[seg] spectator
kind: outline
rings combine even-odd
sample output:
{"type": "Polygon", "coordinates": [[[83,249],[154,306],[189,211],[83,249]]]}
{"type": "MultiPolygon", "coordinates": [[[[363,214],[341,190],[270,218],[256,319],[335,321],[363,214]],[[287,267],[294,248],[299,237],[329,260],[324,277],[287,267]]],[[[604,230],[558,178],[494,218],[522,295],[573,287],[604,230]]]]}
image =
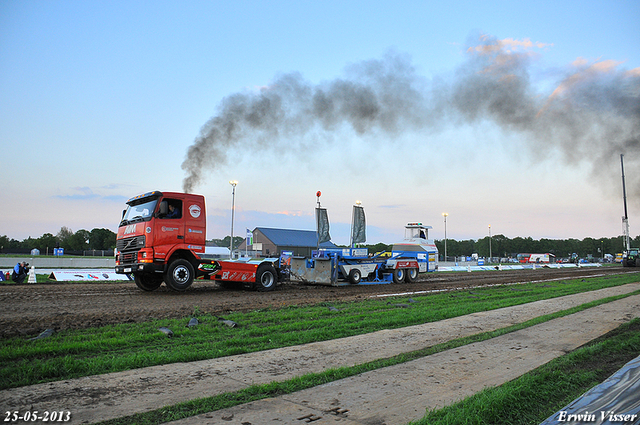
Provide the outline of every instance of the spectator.
{"type": "Polygon", "coordinates": [[[168,207],[169,211],[166,217],[167,218],[180,218],[180,212],[174,205],[170,204],[169,205],[168,207]]]}
{"type": "Polygon", "coordinates": [[[12,280],[16,283],[23,283],[23,282],[28,275],[28,265],[27,263],[23,261],[16,264],[13,271],[12,276],[12,280]]]}

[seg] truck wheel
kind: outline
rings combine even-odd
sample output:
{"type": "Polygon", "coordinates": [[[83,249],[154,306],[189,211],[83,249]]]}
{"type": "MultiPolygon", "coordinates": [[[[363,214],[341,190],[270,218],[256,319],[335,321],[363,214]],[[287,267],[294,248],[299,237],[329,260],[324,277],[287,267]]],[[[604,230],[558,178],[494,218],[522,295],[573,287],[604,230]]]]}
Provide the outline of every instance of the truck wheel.
{"type": "Polygon", "coordinates": [[[407,283],[412,283],[416,281],[418,276],[418,269],[412,268],[406,270],[406,277],[405,279],[407,283]]]}
{"type": "Polygon", "coordinates": [[[169,288],[175,291],[183,291],[190,287],[194,278],[194,269],[192,264],[188,261],[184,259],[175,259],[169,266],[165,275],[165,282],[169,288]]]}
{"type": "Polygon", "coordinates": [[[258,291],[265,292],[275,289],[277,281],[277,274],[275,269],[271,264],[265,265],[259,267],[256,276],[256,281],[255,286],[258,291]]]}
{"type": "Polygon", "coordinates": [[[140,274],[136,273],[134,276],[134,280],[136,284],[141,290],[148,291],[153,291],[157,289],[161,286],[163,280],[162,276],[158,276],[149,274],[140,274]]]}
{"type": "Polygon", "coordinates": [[[395,269],[393,272],[393,282],[396,283],[402,283],[406,280],[405,279],[406,274],[404,269],[395,269]]]}
{"type": "Polygon", "coordinates": [[[359,284],[361,280],[361,272],[359,269],[355,268],[349,272],[348,280],[353,284],[359,284]]]}

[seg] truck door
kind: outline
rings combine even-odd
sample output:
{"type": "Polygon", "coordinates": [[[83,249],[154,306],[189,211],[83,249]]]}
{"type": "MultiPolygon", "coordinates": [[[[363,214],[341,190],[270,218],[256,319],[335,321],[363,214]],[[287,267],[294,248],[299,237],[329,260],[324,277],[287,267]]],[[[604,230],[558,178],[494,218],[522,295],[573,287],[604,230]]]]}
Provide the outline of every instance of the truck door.
{"type": "Polygon", "coordinates": [[[185,242],[193,252],[204,253],[204,249],[206,236],[206,222],[204,201],[204,197],[191,197],[185,199],[184,208],[185,242]]]}
{"type": "Polygon", "coordinates": [[[167,253],[177,244],[184,244],[185,234],[185,229],[183,217],[184,215],[184,204],[181,199],[163,198],[158,208],[158,218],[156,222],[155,230],[154,234],[155,238],[155,258],[166,258],[167,253]]]}

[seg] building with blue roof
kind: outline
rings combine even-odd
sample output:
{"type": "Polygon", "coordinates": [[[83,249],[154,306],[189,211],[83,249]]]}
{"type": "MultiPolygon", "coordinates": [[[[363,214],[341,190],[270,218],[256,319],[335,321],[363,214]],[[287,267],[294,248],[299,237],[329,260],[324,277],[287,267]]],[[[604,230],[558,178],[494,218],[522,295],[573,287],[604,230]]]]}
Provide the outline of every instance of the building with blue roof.
{"type": "MultiPolygon", "coordinates": [[[[317,243],[318,239],[316,231],[304,230],[281,229],[261,227],[257,227],[252,231],[253,237],[253,244],[247,247],[245,239],[236,249],[241,252],[246,250],[251,251],[258,251],[264,256],[276,256],[284,251],[292,252],[296,256],[301,256],[310,257],[312,251],[317,249],[317,243]]],[[[325,242],[319,245],[322,248],[338,248],[333,242],[325,242]]]]}

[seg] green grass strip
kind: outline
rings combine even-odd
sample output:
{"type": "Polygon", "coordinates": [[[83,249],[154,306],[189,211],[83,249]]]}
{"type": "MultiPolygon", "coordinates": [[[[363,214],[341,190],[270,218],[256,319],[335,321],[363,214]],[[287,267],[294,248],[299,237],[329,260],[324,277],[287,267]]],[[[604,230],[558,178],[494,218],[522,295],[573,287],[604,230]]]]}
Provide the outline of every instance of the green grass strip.
{"type": "Polygon", "coordinates": [[[89,329],[64,331],[36,341],[16,337],[0,340],[0,389],[9,388],[179,362],[190,362],[334,339],[437,321],[481,311],[485,311],[636,282],[640,276],[635,273],[586,279],[482,288],[453,292],[426,294],[414,297],[417,303],[408,303],[407,297],[372,299],[334,304],[339,311],[330,311],[328,302],[314,306],[277,308],[230,314],[225,317],[239,323],[239,327],[231,328],[219,323],[215,316],[198,314],[201,324],[195,328],[185,327],[189,319],[166,319],[134,324],[128,323],[89,329]],[[174,333],[173,338],[168,338],[158,330],[160,326],[170,327],[174,333]]]}
{"type": "MultiPolygon", "coordinates": [[[[486,340],[597,306],[630,296],[640,294],[640,290],[635,292],[594,301],[562,311],[538,317],[522,323],[503,328],[450,341],[423,349],[350,367],[332,369],[319,373],[308,374],[286,381],[252,386],[240,391],[221,394],[211,397],[193,400],[148,412],[101,422],[100,425],[141,425],[160,424],[222,409],[266,398],[288,394],[370,371],[407,362],[472,343],[486,340]]],[[[550,413],[543,417],[542,421],[571,400],[554,403],[550,413]],[[560,402],[560,407],[554,408],[560,402]]],[[[459,424],[476,423],[463,421],[441,422],[443,424],[459,424]]],[[[640,327],[640,321],[633,321],[638,324],[630,330],[631,334],[637,332],[640,327]]],[[[601,379],[601,375],[597,375],[591,386],[605,379],[608,375],[601,379]]],[[[584,380],[577,380],[577,385],[584,391],[584,380]]],[[[479,422],[488,424],[499,423],[515,423],[507,421],[479,422]]],[[[519,402],[511,397],[510,402],[517,406],[519,402]]],[[[435,423],[428,420],[419,425],[435,423]]],[[[612,365],[608,370],[620,368],[612,365]]],[[[640,331],[637,338],[640,344],[640,331]]],[[[522,377],[536,372],[532,371],[522,377]]],[[[569,362],[576,362],[575,358],[569,362]]],[[[439,414],[432,411],[432,415],[439,414]]],[[[622,364],[634,357],[625,360],[622,364]]],[[[615,339],[614,346],[618,344],[615,339]]]]}
{"type": "Polygon", "coordinates": [[[640,355],[640,320],[634,320],[570,353],[554,360],[518,378],[497,387],[486,389],[455,404],[429,412],[420,420],[411,423],[415,425],[429,425],[462,424],[475,425],[504,424],[521,425],[538,424],[563,408],[591,388],[601,383],[627,363],[640,355]]]}

